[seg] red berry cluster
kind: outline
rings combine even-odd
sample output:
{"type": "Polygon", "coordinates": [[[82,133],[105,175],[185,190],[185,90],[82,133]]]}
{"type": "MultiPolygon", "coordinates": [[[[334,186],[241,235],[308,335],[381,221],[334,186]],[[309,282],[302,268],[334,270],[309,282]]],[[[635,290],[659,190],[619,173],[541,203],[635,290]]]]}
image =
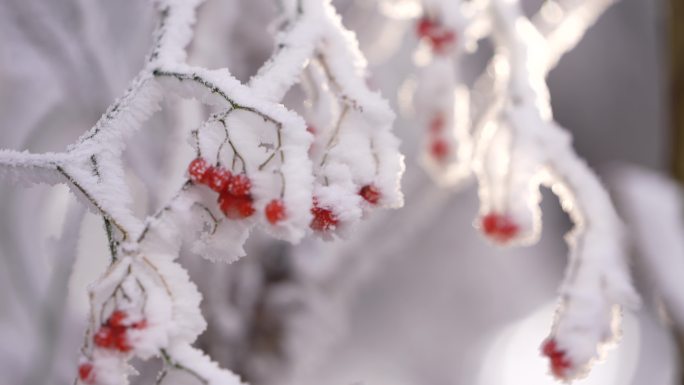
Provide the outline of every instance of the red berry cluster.
{"type": "Polygon", "coordinates": [[[447,28],[437,20],[426,17],[422,17],[418,22],[416,29],[417,37],[427,39],[430,43],[434,52],[440,54],[444,53],[456,42],[456,35],[454,31],[447,28]]]}
{"type": "Polygon", "coordinates": [[[96,379],[95,376],[94,367],[91,362],[84,362],[79,365],[78,370],[78,376],[81,381],[82,382],[89,385],[95,384],[96,379]]]}
{"type": "Polygon", "coordinates": [[[233,176],[228,173],[229,176],[225,178],[221,189],[215,188],[211,188],[219,193],[218,203],[221,210],[228,219],[240,219],[247,218],[253,215],[255,211],[251,194],[251,182],[245,174],[238,174],[233,176]]]}
{"type": "Polygon", "coordinates": [[[489,213],[482,218],[482,228],[485,234],[490,238],[502,244],[506,243],[516,236],[519,231],[519,227],[509,216],[496,213],[489,213]]]}
{"type": "MultiPolygon", "coordinates": [[[[219,194],[218,203],[221,210],[228,219],[242,219],[250,217],[254,214],[253,199],[251,193],[251,182],[247,175],[243,173],[234,175],[228,170],[222,167],[215,167],[202,158],[196,158],[190,164],[188,168],[188,173],[190,178],[194,183],[206,185],[211,189],[219,194]]],[[[267,219],[272,225],[286,218],[284,203],[279,199],[275,199],[266,206],[265,213],[267,219]]]]}
{"type": "MultiPolygon", "coordinates": [[[[316,198],[314,198],[311,211],[313,218],[310,224],[310,228],[316,231],[323,232],[334,230],[339,223],[338,219],[334,212],[328,207],[322,207],[316,198]]],[[[365,201],[372,205],[377,205],[382,197],[380,190],[374,185],[369,184],[363,186],[358,193],[365,201]]]]}
{"type": "Polygon", "coordinates": [[[542,354],[550,359],[551,370],[554,376],[560,379],[566,379],[568,372],[572,367],[572,363],[566,355],[564,351],[558,349],[555,339],[547,339],[542,346],[542,354]]]}
{"type": "Polygon", "coordinates": [[[443,137],[446,124],[444,116],[441,112],[435,114],[429,123],[429,134],[430,138],[429,145],[429,153],[434,159],[440,163],[442,163],[446,161],[450,153],[450,145],[443,137]]]}
{"type": "Polygon", "coordinates": [[[334,230],[338,223],[338,220],[335,215],[330,209],[319,206],[317,201],[318,200],[314,199],[314,203],[311,212],[313,216],[310,226],[313,230],[323,232],[331,230],[334,230]]]}
{"type": "Polygon", "coordinates": [[[147,325],[145,320],[133,323],[127,323],[128,314],[124,311],[120,310],[115,310],[106,322],[96,333],[93,338],[95,346],[106,349],[117,350],[124,353],[130,352],[133,348],[130,343],[127,333],[129,329],[144,329],[147,325]]]}

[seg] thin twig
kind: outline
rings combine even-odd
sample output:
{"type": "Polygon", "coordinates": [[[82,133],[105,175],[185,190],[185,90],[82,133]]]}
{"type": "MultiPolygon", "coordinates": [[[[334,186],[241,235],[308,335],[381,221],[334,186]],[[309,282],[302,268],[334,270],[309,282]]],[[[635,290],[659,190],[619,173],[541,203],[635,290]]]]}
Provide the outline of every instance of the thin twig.
{"type": "Polygon", "coordinates": [[[163,359],[166,364],[178,370],[184,371],[188,373],[197,379],[203,384],[209,384],[209,381],[196,372],[196,371],[185,366],[176,361],[174,361],[170,355],[165,349],[161,349],[160,351],[163,359]]]}

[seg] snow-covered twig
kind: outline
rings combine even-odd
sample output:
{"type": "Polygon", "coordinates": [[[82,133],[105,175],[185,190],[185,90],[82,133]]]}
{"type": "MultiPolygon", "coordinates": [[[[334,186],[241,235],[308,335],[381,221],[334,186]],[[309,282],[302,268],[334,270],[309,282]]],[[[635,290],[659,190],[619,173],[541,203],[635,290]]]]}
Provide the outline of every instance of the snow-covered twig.
{"type": "Polygon", "coordinates": [[[370,90],[366,83],[366,64],[353,35],[342,26],[340,18],[329,1],[282,1],[283,13],[280,32],[276,38],[278,50],[250,81],[250,86],[258,95],[278,99],[294,84],[302,80],[308,97],[307,122],[314,139],[310,149],[310,154],[314,167],[314,220],[311,225],[316,229],[343,235],[366,212],[376,206],[397,208],[403,204],[397,178],[403,171],[403,158],[398,155],[398,141],[390,132],[394,116],[387,102],[376,92],[370,90]]]}
{"type": "Polygon", "coordinates": [[[251,228],[258,224],[274,236],[296,243],[310,228],[325,235],[340,227],[349,226],[375,206],[398,207],[403,201],[398,187],[403,165],[397,141],[390,131],[394,116],[387,103],[365,85],[365,67],[353,36],[343,28],[330,2],[308,1],[286,4],[284,17],[294,28],[285,28],[276,54],[247,87],[235,79],[227,69],[211,70],[186,64],[185,46],[191,41],[196,8],[202,0],[161,0],[154,2],[160,17],[146,64],[122,97],[111,105],[99,121],[64,152],[40,154],[7,150],[0,151],[0,175],[22,182],[65,183],[90,208],[103,215],[113,264],[90,289],[90,325],[82,352],[77,381],[88,384],[127,384],[129,358],[161,356],[166,364],[157,382],[162,383],[169,370],[182,370],[205,384],[240,384],[238,376],[221,369],[191,345],[206,326],[198,307],[201,296],[185,271],[176,261],[184,237],[194,242],[194,250],[210,259],[232,259],[244,255],[242,248],[251,228]],[[219,110],[191,134],[197,157],[188,168],[189,178],[174,197],[155,214],[142,220],[132,213],[133,194],[126,182],[122,156],[127,140],[159,107],[160,100],[169,93],[200,101],[219,110]],[[312,141],[302,118],[279,103],[288,89],[295,84],[306,61],[315,59],[324,69],[329,82],[335,86],[343,111],[322,153],[314,157],[315,169],[307,153],[312,141]],[[198,241],[191,236],[194,212],[207,224],[198,241]]]}
{"type": "Polygon", "coordinates": [[[549,95],[545,78],[561,56],[575,45],[587,29],[613,1],[571,1],[545,4],[533,24],[522,12],[519,1],[487,0],[467,4],[425,0],[425,14],[418,26],[418,35],[430,44],[434,56],[423,77],[423,92],[436,93],[442,97],[418,109],[429,125],[428,163],[434,174],[450,183],[462,180],[472,170],[478,180],[481,205],[480,229],[492,240],[503,245],[518,245],[536,242],[541,232],[540,185],[549,186],[576,227],[567,237],[570,249],[569,264],[561,291],[561,303],[550,339],[545,343],[543,351],[551,360],[553,375],[568,380],[585,373],[593,360],[602,354],[602,346],[616,338],[617,305],[634,307],[639,300],[631,285],[625,254],[623,228],[608,195],[595,174],[573,150],[570,135],[553,121],[549,95]],[[454,72],[454,62],[458,63],[464,48],[484,34],[490,36],[496,47],[492,61],[469,97],[454,72]],[[472,126],[465,120],[458,124],[454,121],[461,105],[469,106],[472,126]],[[448,170],[460,170],[455,174],[448,170]]]}

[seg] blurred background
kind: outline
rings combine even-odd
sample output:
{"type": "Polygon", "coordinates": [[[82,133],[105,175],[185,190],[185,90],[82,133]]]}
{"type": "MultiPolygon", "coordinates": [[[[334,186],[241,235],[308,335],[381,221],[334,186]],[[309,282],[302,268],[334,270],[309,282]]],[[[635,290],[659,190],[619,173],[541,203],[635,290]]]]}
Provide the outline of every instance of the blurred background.
{"type": "MultiPolygon", "coordinates": [[[[479,208],[474,184],[455,189],[439,188],[417,162],[422,131],[401,91],[416,74],[414,21],[389,16],[397,0],[334,0],[348,28],[355,31],[370,62],[373,84],[389,99],[399,115],[395,128],[408,167],[402,183],[407,202],[403,209],[378,213],[360,226],[349,240],[325,243],[311,238],[294,247],[255,233],[249,242],[248,257],[230,265],[215,265],[187,252],[180,258],[204,293],[203,311],[210,325],[197,344],[227,368],[237,371],[251,384],[400,385],[539,385],[555,383],[538,349],[551,326],[567,254],[563,236],[571,226],[554,197],[545,190],[543,206],[544,226],[541,242],[529,248],[504,249],[492,246],[472,227],[479,208]]],[[[681,194],[670,178],[677,139],[677,115],[670,115],[676,66],[669,37],[678,27],[674,12],[680,2],[623,0],[611,8],[550,74],[549,83],[556,119],[574,134],[576,150],[605,178],[631,231],[633,276],[645,303],[639,311],[625,313],[622,342],[578,384],[625,385],[681,385],[681,360],[678,352],[677,277],[683,277],[681,194]]],[[[136,0],[0,0],[0,148],[60,151],[91,126],[140,69],[150,43],[155,19],[149,2],[136,0]]],[[[89,213],[83,222],[77,256],[53,259],[50,239],[59,233],[69,195],[65,187],[14,187],[0,183],[0,385],[72,384],[87,311],[86,287],[108,264],[108,251],[101,218],[89,213]]],[[[271,54],[272,38],[266,28],[278,11],[273,0],[209,0],[200,8],[196,37],[190,48],[190,62],[212,68],[225,67],[245,82],[271,54]]],[[[207,112],[194,103],[172,99],[131,142],[126,152],[130,182],[138,193],[137,212],[147,214],[176,189],[192,152],[185,139],[207,112]]],[[[492,50],[485,44],[465,62],[463,70],[471,79],[481,72],[492,50]]],[[[156,364],[140,364],[140,375],[131,379],[134,384],[153,384],[156,364]]],[[[540,7],[541,1],[523,0],[530,14],[540,7]]],[[[294,104],[300,97],[295,89],[289,97],[294,104]]],[[[176,383],[191,384],[191,379],[179,377],[176,383]]]]}

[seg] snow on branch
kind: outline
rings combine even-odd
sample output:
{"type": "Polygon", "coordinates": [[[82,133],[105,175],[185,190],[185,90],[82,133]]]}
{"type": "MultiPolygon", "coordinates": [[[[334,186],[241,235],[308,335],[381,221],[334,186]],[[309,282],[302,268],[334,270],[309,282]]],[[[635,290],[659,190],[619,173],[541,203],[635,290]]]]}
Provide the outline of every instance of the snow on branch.
{"type": "Polygon", "coordinates": [[[398,141],[390,131],[395,117],[387,102],[376,92],[370,90],[367,84],[366,63],[358,48],[358,44],[354,36],[342,26],[340,17],[328,1],[310,0],[282,1],[284,12],[280,31],[276,37],[277,51],[250,81],[250,87],[258,95],[280,99],[291,86],[301,81],[308,98],[305,113],[309,131],[315,138],[309,150],[314,170],[314,200],[312,228],[327,238],[335,234],[344,235],[366,213],[378,206],[390,208],[399,207],[404,203],[399,187],[399,177],[403,172],[403,158],[398,151],[398,141]]]}
{"type": "Polygon", "coordinates": [[[198,308],[202,297],[184,268],[175,261],[184,240],[192,243],[194,251],[210,259],[232,260],[244,254],[243,245],[253,227],[258,225],[277,238],[297,242],[312,230],[326,238],[346,232],[354,223],[377,207],[398,208],[402,203],[399,181],[403,170],[402,156],[398,153],[398,142],[391,132],[394,115],[385,100],[366,86],[365,64],[353,35],[343,27],[330,1],[310,0],[283,3],[282,28],[274,55],[248,85],[241,84],[225,69],[212,70],[187,65],[185,48],[192,39],[195,10],[202,0],[159,0],[154,2],[160,18],[146,63],[122,97],[111,105],[97,123],[63,152],[40,154],[8,150],[0,150],[0,177],[27,183],[65,183],[89,208],[103,215],[112,256],[112,265],[90,288],[90,323],[81,356],[77,381],[86,384],[109,385],[128,384],[129,359],[161,357],[165,363],[156,383],[161,385],[170,371],[182,371],[206,385],[242,383],[236,375],[219,367],[191,345],[207,325],[198,308]],[[188,167],[188,178],[178,192],[156,213],[142,220],[132,213],[133,194],[126,181],[122,156],[127,140],[159,107],[167,93],[197,100],[214,108],[211,117],[190,133],[197,156],[188,167]],[[320,71],[325,80],[319,86],[334,93],[328,112],[331,119],[312,130],[299,115],[280,104],[285,94],[308,71],[320,71]]]}
{"type": "Polygon", "coordinates": [[[618,0],[562,0],[556,1],[548,0],[543,5],[540,10],[532,19],[533,24],[546,40],[548,45],[547,70],[551,70],[565,53],[573,49],[583,37],[587,31],[610,6],[618,0]]]}
{"type": "Polygon", "coordinates": [[[540,186],[549,186],[575,225],[573,230],[566,238],[570,249],[569,262],[561,292],[561,302],[551,335],[543,347],[543,354],[550,358],[552,373],[560,379],[569,380],[585,374],[594,360],[602,355],[605,346],[616,338],[620,306],[635,307],[639,300],[631,285],[625,254],[623,226],[607,193],[595,174],[573,150],[570,134],[553,121],[546,76],[562,55],[576,44],[587,29],[613,1],[583,1],[547,2],[532,22],[524,16],[518,1],[484,0],[469,3],[437,0],[423,0],[424,14],[417,26],[417,34],[432,57],[423,71],[417,97],[417,110],[427,128],[426,163],[431,173],[444,183],[451,184],[461,182],[472,173],[478,180],[481,201],[479,227],[486,236],[499,245],[526,245],[537,241],[541,232],[540,186]],[[491,63],[470,94],[455,69],[466,51],[483,36],[489,36],[496,48],[491,63]]]}

